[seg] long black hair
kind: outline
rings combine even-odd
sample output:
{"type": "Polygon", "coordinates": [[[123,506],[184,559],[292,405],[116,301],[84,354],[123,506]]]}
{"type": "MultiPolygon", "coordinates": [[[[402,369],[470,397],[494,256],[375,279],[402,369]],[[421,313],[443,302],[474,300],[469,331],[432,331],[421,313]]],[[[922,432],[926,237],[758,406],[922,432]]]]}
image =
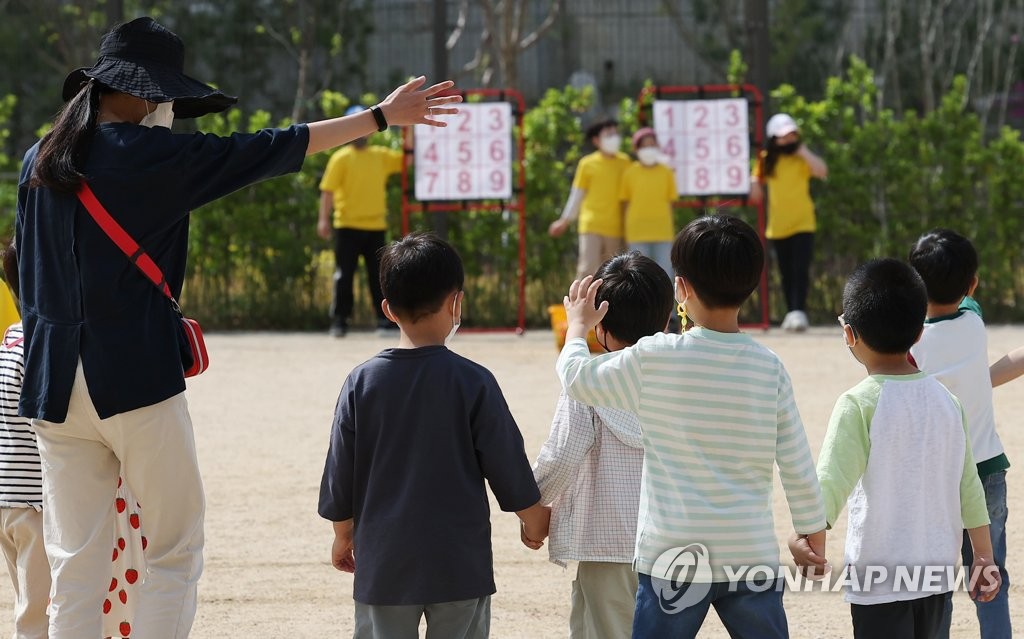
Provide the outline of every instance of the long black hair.
{"type": "Polygon", "coordinates": [[[95,131],[100,98],[102,94],[112,92],[109,88],[91,78],[57,115],[52,128],[42,139],[35,161],[30,182],[31,187],[44,187],[63,192],[75,192],[84,178],[84,167],[95,131]]]}
{"type": "Polygon", "coordinates": [[[765,153],[763,159],[762,174],[765,178],[772,177],[779,157],[781,153],[778,148],[775,137],[769,137],[765,144],[765,153]]]}

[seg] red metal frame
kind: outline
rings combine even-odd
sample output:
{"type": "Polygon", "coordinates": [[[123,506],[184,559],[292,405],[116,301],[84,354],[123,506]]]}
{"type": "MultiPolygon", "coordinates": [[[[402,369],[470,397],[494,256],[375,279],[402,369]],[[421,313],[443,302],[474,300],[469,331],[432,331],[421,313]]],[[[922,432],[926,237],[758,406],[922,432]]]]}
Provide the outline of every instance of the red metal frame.
{"type": "MultiPolygon", "coordinates": [[[[514,330],[519,335],[525,333],[526,315],[526,215],[523,118],[525,111],[525,102],[522,95],[515,89],[485,89],[450,90],[439,95],[461,95],[464,100],[469,96],[477,96],[512,102],[514,106],[514,115],[518,131],[516,135],[518,174],[517,187],[511,200],[499,202],[484,201],[436,202],[427,203],[416,201],[410,197],[409,168],[412,162],[404,162],[401,175],[402,207],[402,235],[409,234],[409,215],[414,212],[426,213],[433,212],[452,212],[473,210],[502,212],[508,210],[518,211],[519,245],[518,296],[517,323],[515,327],[463,329],[467,332],[505,332],[514,330]]],[[[403,132],[405,136],[414,135],[410,127],[403,132]]],[[[413,157],[412,151],[407,148],[406,153],[413,157]]]]}
{"type": "MultiPolygon", "coordinates": [[[[737,93],[742,93],[747,98],[754,110],[753,148],[757,154],[762,147],[764,131],[763,114],[763,96],[756,86],[749,84],[738,85],[732,84],[710,85],[648,86],[643,88],[638,97],[638,118],[641,125],[646,123],[646,110],[653,100],[671,95],[693,96],[699,99],[710,97],[732,97],[737,93]]],[[[698,201],[677,200],[673,205],[682,208],[724,208],[751,205],[747,197],[738,196],[727,198],[717,197],[713,199],[696,196],[698,201]]],[[[761,320],[759,324],[745,325],[750,328],[768,329],[770,324],[768,296],[767,267],[762,272],[760,287],[761,311],[761,320]]],[[[767,244],[765,236],[766,218],[765,202],[756,205],[758,217],[758,231],[767,256],[767,244]]]]}

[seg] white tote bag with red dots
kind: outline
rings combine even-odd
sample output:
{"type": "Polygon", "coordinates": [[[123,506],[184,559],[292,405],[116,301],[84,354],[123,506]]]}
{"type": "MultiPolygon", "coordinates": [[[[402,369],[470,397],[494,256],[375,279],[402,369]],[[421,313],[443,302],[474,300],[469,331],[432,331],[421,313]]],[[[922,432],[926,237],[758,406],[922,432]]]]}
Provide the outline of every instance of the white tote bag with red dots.
{"type": "Polygon", "coordinates": [[[115,497],[115,532],[112,556],[112,570],[108,593],[103,605],[103,627],[104,637],[131,638],[139,588],[146,574],[144,554],[147,539],[143,536],[140,516],[141,508],[121,476],[119,479],[115,497]]]}

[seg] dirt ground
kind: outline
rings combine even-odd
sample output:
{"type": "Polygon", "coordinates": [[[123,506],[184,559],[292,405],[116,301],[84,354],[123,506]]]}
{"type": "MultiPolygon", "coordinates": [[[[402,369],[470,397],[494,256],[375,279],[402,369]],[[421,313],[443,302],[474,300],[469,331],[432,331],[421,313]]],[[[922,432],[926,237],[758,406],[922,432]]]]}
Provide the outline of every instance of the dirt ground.
{"type": "MultiPolygon", "coordinates": [[[[316,515],[318,489],[335,399],[348,370],[391,343],[370,334],[355,334],[340,340],[317,334],[250,334],[210,335],[208,341],[213,367],[201,377],[190,382],[188,392],[208,498],[206,568],[200,584],[200,605],[192,636],[198,638],[308,638],[352,636],[351,577],[330,567],[331,527],[316,515]]],[[[499,511],[491,502],[497,592],[492,601],[492,637],[499,638],[566,637],[571,574],[548,562],[546,548],[534,553],[520,545],[516,516],[499,511]]],[[[533,459],[545,441],[559,388],[553,369],[556,354],[550,332],[538,330],[523,336],[458,334],[453,349],[493,370],[524,433],[528,455],[533,459]]],[[[843,347],[838,329],[818,328],[798,337],[773,331],[755,336],[779,354],[790,372],[813,452],[819,449],[831,407],[840,393],[860,380],[864,372],[843,347]]],[[[786,604],[792,637],[851,637],[848,607],[835,593],[787,593],[786,604]]],[[[1024,437],[1016,416],[1024,412],[1024,380],[994,392],[999,430],[1011,461],[1024,465],[1024,437]]],[[[990,360],[1024,343],[1024,328],[996,326],[990,329],[990,360]]],[[[954,637],[978,637],[973,605],[962,592],[955,597],[954,637]]],[[[1010,575],[1024,575],[1024,528],[1013,518],[1009,527],[1010,575]]],[[[1009,471],[1009,510],[1016,514],[1024,504],[1024,481],[1016,468],[1009,471]]],[[[790,518],[779,486],[775,493],[776,529],[781,540],[790,532],[790,518]]],[[[829,558],[841,566],[845,517],[829,539],[829,558]]],[[[1021,586],[1012,587],[1011,598],[1015,626],[1024,628],[1021,586]]],[[[727,637],[714,614],[710,614],[701,637],[727,637]]],[[[12,606],[7,603],[7,613],[0,616],[0,636],[13,633],[12,606]]],[[[0,576],[0,601],[12,602],[11,582],[0,576]]]]}

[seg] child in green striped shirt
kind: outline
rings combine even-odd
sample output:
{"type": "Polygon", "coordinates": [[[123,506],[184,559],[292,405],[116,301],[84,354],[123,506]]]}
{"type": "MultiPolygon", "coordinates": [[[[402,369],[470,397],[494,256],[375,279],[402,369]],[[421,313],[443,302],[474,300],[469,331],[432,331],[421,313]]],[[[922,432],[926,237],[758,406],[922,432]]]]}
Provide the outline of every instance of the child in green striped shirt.
{"type": "Polygon", "coordinates": [[[696,326],[682,335],[659,334],[639,340],[634,346],[591,359],[584,337],[607,313],[607,302],[594,307],[600,280],[575,281],[565,299],[568,322],[567,340],[556,367],[567,395],[586,404],[630,410],[639,414],[644,442],[644,470],[634,564],[640,574],[633,637],[695,637],[712,604],[733,637],[789,637],[783,604],[778,547],[772,515],[772,482],[777,463],[796,530],[819,555],[824,555],[825,513],[811,455],[787,373],[778,356],[739,331],[738,311],[760,282],[765,257],[759,236],[748,224],[732,216],[714,215],[693,220],[675,239],[672,256],[677,301],[696,326]],[[751,585],[746,568],[766,566],[773,574],[751,585]]]}

